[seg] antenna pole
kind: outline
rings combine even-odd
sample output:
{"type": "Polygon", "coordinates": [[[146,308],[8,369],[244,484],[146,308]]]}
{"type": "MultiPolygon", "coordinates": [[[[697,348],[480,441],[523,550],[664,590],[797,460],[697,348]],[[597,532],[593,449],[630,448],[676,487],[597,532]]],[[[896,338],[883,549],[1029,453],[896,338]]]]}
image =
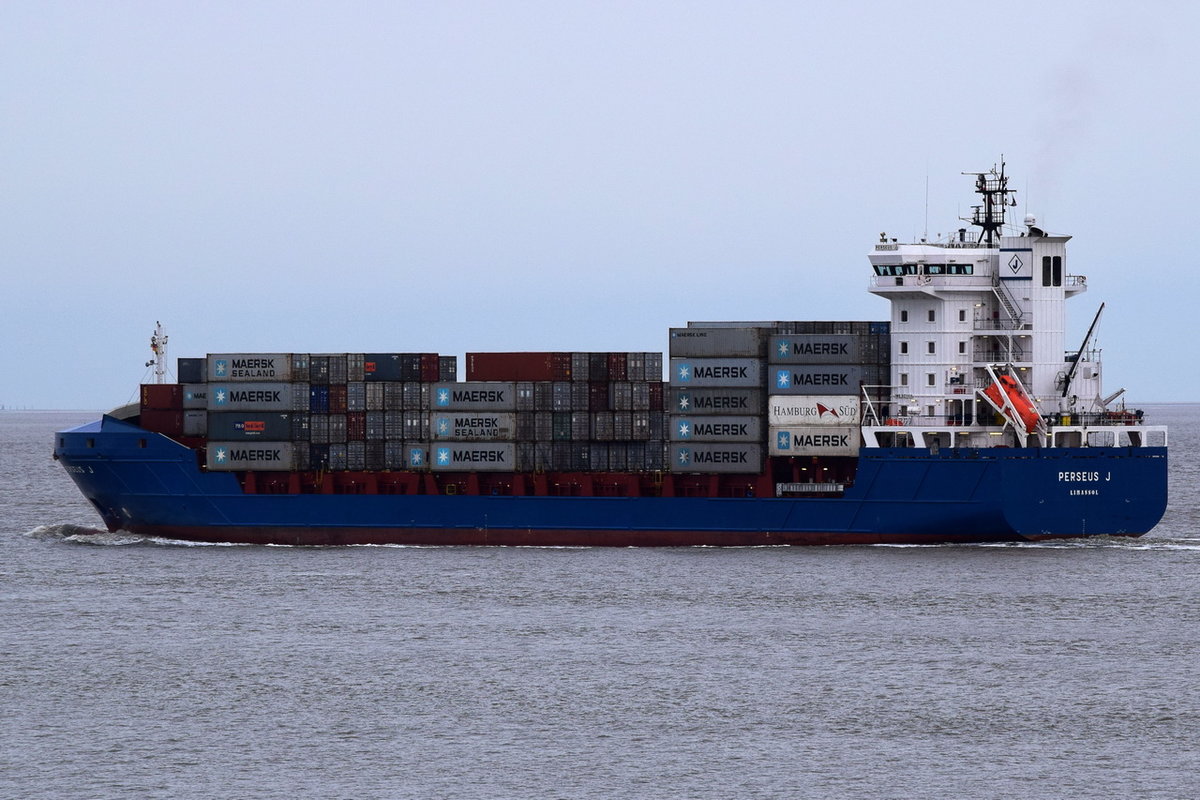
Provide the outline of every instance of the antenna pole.
{"type": "Polygon", "coordinates": [[[146,363],[147,367],[154,365],[155,383],[160,384],[165,383],[165,366],[167,358],[167,346],[168,338],[160,321],[156,323],[156,328],[150,340],[150,346],[154,356],[151,360],[146,363]]]}

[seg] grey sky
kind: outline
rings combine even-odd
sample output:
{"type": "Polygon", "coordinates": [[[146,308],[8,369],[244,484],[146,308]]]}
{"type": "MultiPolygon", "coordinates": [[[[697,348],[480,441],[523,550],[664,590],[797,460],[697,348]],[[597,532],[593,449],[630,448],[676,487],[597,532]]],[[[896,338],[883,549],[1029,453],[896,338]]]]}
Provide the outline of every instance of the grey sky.
{"type": "Polygon", "coordinates": [[[694,319],[886,319],[887,303],[868,294],[867,252],[881,230],[908,240],[926,228],[933,235],[956,227],[973,198],[967,171],[987,169],[1004,153],[1020,205],[1054,231],[1073,234],[1068,271],[1088,275],[1090,291],[1070,304],[1070,338],[1080,338],[1100,301],[1109,303],[1100,333],[1110,391],[1124,385],[1138,401],[1200,400],[1199,372],[1177,367],[1180,345],[1190,341],[1199,292],[1189,253],[1200,165],[1194,37],[1200,15],[1191,4],[1006,3],[997,5],[758,2],[334,3],[50,3],[0,3],[0,405],[104,409],[134,398],[156,319],[168,325],[172,357],[238,351],[665,350],[667,328],[694,319]]]}

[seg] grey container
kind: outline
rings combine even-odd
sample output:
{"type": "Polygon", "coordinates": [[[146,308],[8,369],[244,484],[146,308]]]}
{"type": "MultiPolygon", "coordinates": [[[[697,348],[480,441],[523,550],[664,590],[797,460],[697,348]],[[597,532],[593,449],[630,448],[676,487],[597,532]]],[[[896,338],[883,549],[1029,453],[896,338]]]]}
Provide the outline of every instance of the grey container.
{"type": "Polygon", "coordinates": [[[857,395],[866,376],[864,367],[860,365],[790,365],[769,367],[770,394],[781,395],[857,395]]]}
{"type": "Polygon", "coordinates": [[[852,334],[796,334],[771,336],[768,361],[773,364],[858,364],[864,362],[863,336],[852,334]]]}
{"type": "Polygon", "coordinates": [[[491,442],[487,443],[467,442],[446,442],[432,445],[430,455],[432,459],[431,468],[437,471],[482,471],[497,472],[516,471],[516,445],[511,442],[491,442]]]}
{"type": "MultiPolygon", "coordinates": [[[[609,409],[616,411],[629,411],[633,409],[633,388],[631,383],[627,381],[609,383],[609,409]]],[[[646,401],[649,401],[647,389],[646,401]]]]}
{"type": "Polygon", "coordinates": [[[365,439],[371,441],[381,441],[387,438],[386,412],[378,411],[368,411],[365,415],[365,439]]]}
{"type": "Polygon", "coordinates": [[[496,440],[511,441],[517,438],[516,412],[431,412],[429,439],[433,441],[445,440],[452,441],[483,441],[496,440]]]}
{"type": "Polygon", "coordinates": [[[309,439],[313,445],[328,445],[330,441],[329,418],[329,414],[309,414],[309,439]]]}
{"type": "Polygon", "coordinates": [[[309,382],[310,378],[310,362],[308,353],[293,353],[291,356],[291,380],[298,382],[309,382]]]}
{"type": "Polygon", "coordinates": [[[571,376],[573,381],[578,382],[587,382],[590,378],[590,353],[582,352],[573,352],[571,355],[571,376]]]}
{"type": "Polygon", "coordinates": [[[347,411],[368,411],[366,403],[366,385],[361,381],[352,381],[347,384],[347,411]]]}
{"type": "Polygon", "coordinates": [[[386,384],[379,382],[367,382],[365,385],[365,406],[367,411],[382,411],[386,410],[385,401],[385,390],[386,384]]]}
{"type": "Polygon", "coordinates": [[[516,399],[516,410],[520,412],[531,412],[536,410],[535,397],[535,386],[533,382],[525,381],[515,383],[516,399]]]}
{"type": "Polygon", "coordinates": [[[366,443],[363,441],[353,441],[347,443],[347,469],[354,471],[361,471],[366,469],[366,443]]]}
{"type": "Polygon", "coordinates": [[[381,384],[384,388],[384,405],[385,411],[403,411],[405,407],[405,399],[404,384],[398,381],[388,381],[381,384]]]}
{"type": "Polygon", "coordinates": [[[348,449],[346,443],[334,443],[329,445],[329,469],[333,471],[344,471],[349,469],[348,449]]]}
{"type": "Polygon", "coordinates": [[[669,447],[671,471],[679,473],[709,473],[754,474],[761,472],[763,463],[763,445],[758,443],[729,444],[711,443],[671,443],[669,447]]]}
{"type": "Polygon", "coordinates": [[[193,409],[208,409],[208,398],[209,386],[205,383],[188,383],[181,386],[183,408],[186,410],[193,409]]]}
{"type": "Polygon", "coordinates": [[[755,415],[763,412],[765,394],[761,389],[737,388],[671,388],[669,392],[668,409],[673,413],[696,415],[722,414],[727,415],[755,415]]]}
{"type": "Polygon", "coordinates": [[[185,410],[183,413],[183,421],[182,432],[184,436],[199,437],[203,437],[207,436],[207,418],[208,412],[203,410],[185,410]]]}
{"type": "Polygon", "coordinates": [[[596,412],[592,414],[592,439],[596,441],[611,441],[616,439],[616,432],[614,412],[609,412],[596,412]]]}
{"type": "Polygon", "coordinates": [[[674,387],[691,387],[752,388],[761,386],[763,377],[763,361],[759,359],[745,358],[679,358],[671,357],[670,362],[670,385],[674,387]]]}
{"type": "Polygon", "coordinates": [[[439,356],[439,382],[457,382],[457,356],[439,356]]]}
{"type": "Polygon", "coordinates": [[[858,454],[861,443],[860,429],[856,426],[812,426],[780,427],[772,426],[769,430],[769,453],[774,456],[853,456],[858,454]]]}
{"type": "Polygon", "coordinates": [[[218,382],[208,384],[207,402],[209,411],[292,411],[307,410],[309,406],[309,385],[302,383],[230,383],[218,382]]]}
{"type": "Polygon", "coordinates": [[[689,327],[669,329],[669,352],[672,357],[696,357],[717,358],[740,357],[760,358],[766,355],[767,341],[771,329],[758,327],[731,327],[714,328],[689,327]]]}
{"type": "Polygon", "coordinates": [[[409,411],[424,411],[429,409],[431,400],[430,385],[417,381],[408,381],[403,384],[403,392],[404,398],[403,402],[404,410],[409,411]]]}
{"type": "Polygon", "coordinates": [[[363,381],[365,377],[364,373],[365,355],[361,353],[351,353],[346,355],[347,365],[347,382],[356,382],[363,381]]]}
{"type": "Polygon", "coordinates": [[[461,383],[442,383],[434,384],[431,394],[431,407],[436,410],[516,411],[516,382],[463,382],[461,383]]]}
{"type": "Polygon", "coordinates": [[[670,420],[670,440],[676,442],[690,441],[709,442],[762,442],[764,433],[764,418],[760,416],[672,416],[670,420]]]}
{"type": "MultiPolygon", "coordinates": [[[[290,439],[297,442],[308,442],[311,437],[311,427],[310,414],[303,412],[291,412],[289,416],[291,432],[290,439]]],[[[301,452],[308,452],[301,449],[297,449],[297,455],[301,452]]]]}
{"type": "Polygon", "coordinates": [[[206,452],[206,468],[211,471],[249,470],[254,471],[291,471],[294,467],[293,443],[285,442],[208,441],[206,452]]]}
{"type": "Polygon", "coordinates": [[[862,403],[860,397],[853,395],[783,395],[768,397],[768,422],[772,425],[856,425],[860,423],[862,403]]]}
{"type": "Polygon", "coordinates": [[[220,353],[208,355],[206,360],[208,382],[285,382],[291,380],[291,353],[220,353]]]}
{"type": "Polygon", "coordinates": [[[385,411],[384,414],[384,421],[385,439],[389,441],[399,441],[410,437],[406,436],[405,421],[405,412],[401,411],[385,411]]]}
{"type": "Polygon", "coordinates": [[[555,412],[570,412],[573,408],[573,395],[572,386],[571,382],[556,381],[552,383],[552,403],[551,410],[555,412]]]}

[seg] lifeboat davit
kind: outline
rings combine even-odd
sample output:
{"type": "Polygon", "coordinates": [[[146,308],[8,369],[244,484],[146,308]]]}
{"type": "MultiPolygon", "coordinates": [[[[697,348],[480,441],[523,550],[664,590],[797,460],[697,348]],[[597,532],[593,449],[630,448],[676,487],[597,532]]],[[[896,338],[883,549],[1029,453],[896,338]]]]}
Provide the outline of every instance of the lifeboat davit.
{"type": "Polygon", "coordinates": [[[1000,375],[997,382],[987,388],[984,393],[997,408],[1004,408],[1006,404],[1001,395],[1002,390],[1006,397],[1008,406],[1014,409],[1025,428],[1025,433],[1034,433],[1040,421],[1040,417],[1037,411],[1014,377],[1010,375],[1000,375]]]}

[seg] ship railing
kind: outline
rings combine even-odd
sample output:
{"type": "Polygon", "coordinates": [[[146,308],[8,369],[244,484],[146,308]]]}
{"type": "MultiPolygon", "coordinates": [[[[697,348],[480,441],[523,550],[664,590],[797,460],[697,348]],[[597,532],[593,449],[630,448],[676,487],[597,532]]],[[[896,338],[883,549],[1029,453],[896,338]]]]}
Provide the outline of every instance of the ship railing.
{"type": "Polygon", "coordinates": [[[871,286],[880,288],[895,287],[913,287],[917,288],[936,287],[944,288],[949,287],[988,287],[992,285],[992,278],[986,275],[932,274],[914,274],[901,276],[881,275],[872,275],[871,280],[871,286]]]}

